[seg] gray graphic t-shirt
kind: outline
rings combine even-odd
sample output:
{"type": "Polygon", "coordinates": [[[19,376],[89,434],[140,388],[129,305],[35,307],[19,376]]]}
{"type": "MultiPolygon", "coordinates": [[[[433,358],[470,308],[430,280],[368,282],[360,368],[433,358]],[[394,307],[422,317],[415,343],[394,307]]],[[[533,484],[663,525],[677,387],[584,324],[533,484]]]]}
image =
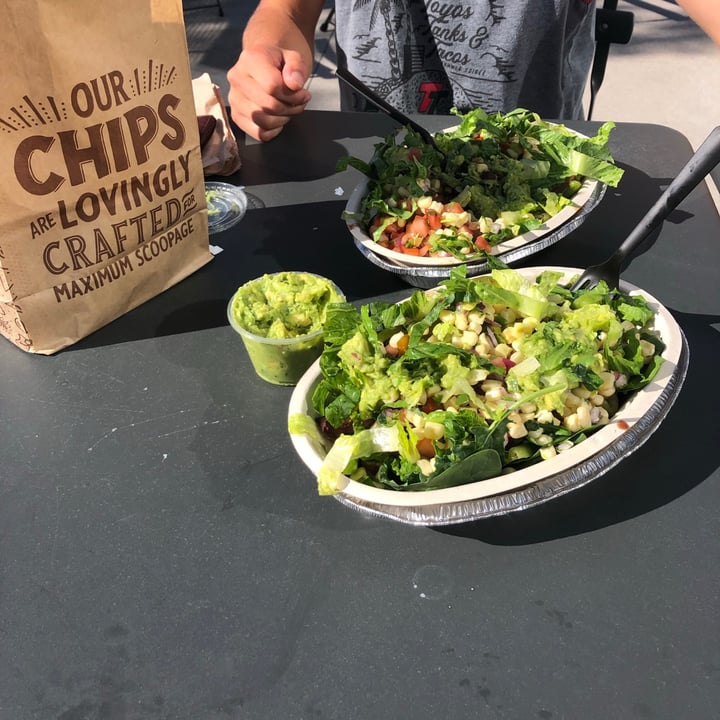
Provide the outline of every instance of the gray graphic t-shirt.
{"type": "MultiPolygon", "coordinates": [[[[593,35],[595,8],[594,0],[336,0],[338,62],[363,80],[391,104],[409,113],[447,113],[452,106],[464,111],[477,107],[493,112],[523,107],[549,118],[582,118],[582,99],[594,49],[593,35]]],[[[344,110],[366,110],[365,100],[346,89],[341,81],[341,101],[344,110]]]]}

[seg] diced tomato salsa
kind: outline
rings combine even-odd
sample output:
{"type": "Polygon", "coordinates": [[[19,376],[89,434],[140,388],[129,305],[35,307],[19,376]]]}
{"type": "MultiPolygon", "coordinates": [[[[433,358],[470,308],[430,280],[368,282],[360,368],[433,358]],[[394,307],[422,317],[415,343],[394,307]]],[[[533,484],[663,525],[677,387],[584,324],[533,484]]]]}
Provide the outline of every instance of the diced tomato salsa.
{"type": "Polygon", "coordinates": [[[400,253],[417,256],[441,256],[452,257],[451,253],[438,247],[438,241],[451,242],[460,255],[475,255],[480,251],[491,252],[491,245],[484,237],[477,221],[457,202],[443,204],[428,198],[419,198],[418,207],[409,219],[402,219],[380,214],[376,215],[369,228],[370,233],[381,246],[400,253]]]}

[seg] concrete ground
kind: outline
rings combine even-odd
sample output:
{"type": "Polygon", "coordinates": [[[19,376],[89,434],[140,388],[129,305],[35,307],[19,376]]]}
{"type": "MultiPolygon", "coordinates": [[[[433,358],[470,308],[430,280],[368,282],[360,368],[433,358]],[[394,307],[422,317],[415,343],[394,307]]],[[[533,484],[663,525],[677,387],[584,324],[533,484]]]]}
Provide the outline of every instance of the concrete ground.
{"type": "MultiPolygon", "coordinates": [[[[670,126],[682,132],[696,149],[716,125],[720,124],[720,50],[687,16],[673,0],[623,0],[617,9],[633,11],[635,18],[633,37],[627,45],[612,45],[604,82],[596,98],[593,119],[655,123],[670,126]]],[[[184,0],[186,26],[193,76],[207,71],[227,96],[226,72],[236,59],[240,49],[242,32],[257,0],[184,0]]],[[[332,23],[324,32],[322,25],[331,5],[329,0],[316,32],[316,67],[308,86],[313,96],[309,108],[331,110],[340,109],[335,75],[335,52],[332,23]]],[[[711,186],[717,202],[717,190],[711,186]]],[[[716,171],[716,182],[720,177],[720,172],[716,171]]]]}

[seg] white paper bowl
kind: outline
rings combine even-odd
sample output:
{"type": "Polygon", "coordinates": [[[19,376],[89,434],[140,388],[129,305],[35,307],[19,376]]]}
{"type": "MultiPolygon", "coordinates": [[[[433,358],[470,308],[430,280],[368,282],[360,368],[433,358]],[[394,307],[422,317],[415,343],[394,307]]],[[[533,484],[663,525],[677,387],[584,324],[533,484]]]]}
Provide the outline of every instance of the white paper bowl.
{"type": "MultiPolygon", "coordinates": [[[[660,370],[651,383],[631,397],[613,417],[610,423],[573,448],[529,467],[506,475],[450,488],[426,491],[397,491],[373,487],[345,478],[346,484],[337,498],[372,512],[415,524],[445,524],[503,513],[529,506],[579,487],[602,474],[646,441],[664,418],[682,386],[687,365],[687,349],[683,334],[670,312],[653,296],[627,283],[621,283],[622,290],[643,295],[656,313],[654,328],[666,345],[660,370]],[[546,485],[540,497],[523,495],[520,489],[538,486],[549,478],[553,482],[546,485]],[[512,498],[511,502],[497,502],[497,498],[512,498]]],[[[292,395],[289,407],[289,416],[300,413],[313,415],[310,403],[312,392],[321,376],[317,360],[299,381],[292,395]]],[[[318,446],[306,436],[291,435],[292,442],[301,460],[316,477],[327,449],[318,446]]],[[[579,269],[554,267],[546,268],[535,267],[517,270],[533,280],[542,270],[560,270],[568,277],[581,273],[579,269]]]]}
{"type": "MultiPolygon", "coordinates": [[[[548,244],[539,244],[538,241],[551,235],[579,213],[597,194],[600,183],[594,180],[586,179],[580,189],[573,197],[571,203],[536,229],[506,240],[493,247],[492,254],[501,258],[511,252],[521,249],[531,250],[535,247],[539,250],[545,248],[548,244]]],[[[346,223],[349,231],[359,245],[399,266],[418,268],[449,268],[457,265],[477,262],[479,258],[465,261],[452,257],[426,257],[409,255],[386,248],[374,241],[361,224],[356,220],[347,218],[346,223]]],[[[365,178],[353,190],[346,206],[346,212],[359,215],[361,211],[361,203],[367,192],[369,179],[365,178]]]]}
{"type": "MultiPolygon", "coordinates": [[[[400,276],[410,284],[423,288],[429,288],[448,276],[452,267],[462,264],[467,266],[467,276],[471,277],[487,271],[487,263],[482,257],[466,261],[451,257],[442,258],[414,256],[387,249],[375,242],[358,220],[351,218],[360,216],[362,202],[368,190],[369,179],[364,177],[352,191],[345,208],[347,215],[346,225],[359,251],[369,260],[380,267],[400,276]]],[[[492,254],[508,264],[545,249],[563,238],[582,224],[591,210],[593,210],[604,196],[607,186],[596,180],[586,179],[572,199],[571,203],[536,229],[508,239],[493,247],[492,254]]],[[[458,126],[452,126],[443,132],[450,132],[458,126]]],[[[581,137],[587,136],[576,132],[581,137]]]]}

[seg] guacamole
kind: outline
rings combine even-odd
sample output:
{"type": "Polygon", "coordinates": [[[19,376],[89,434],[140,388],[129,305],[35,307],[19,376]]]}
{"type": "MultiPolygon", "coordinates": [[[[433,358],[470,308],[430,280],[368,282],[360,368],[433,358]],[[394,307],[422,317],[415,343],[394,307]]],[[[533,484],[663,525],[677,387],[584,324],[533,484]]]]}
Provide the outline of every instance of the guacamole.
{"type": "Polygon", "coordinates": [[[281,272],[263,276],[240,287],[231,300],[228,309],[229,322],[241,336],[254,367],[259,376],[272,383],[294,385],[309,366],[320,355],[323,340],[322,331],[328,305],[344,301],[344,296],[330,280],[307,272],[281,272]]]}

